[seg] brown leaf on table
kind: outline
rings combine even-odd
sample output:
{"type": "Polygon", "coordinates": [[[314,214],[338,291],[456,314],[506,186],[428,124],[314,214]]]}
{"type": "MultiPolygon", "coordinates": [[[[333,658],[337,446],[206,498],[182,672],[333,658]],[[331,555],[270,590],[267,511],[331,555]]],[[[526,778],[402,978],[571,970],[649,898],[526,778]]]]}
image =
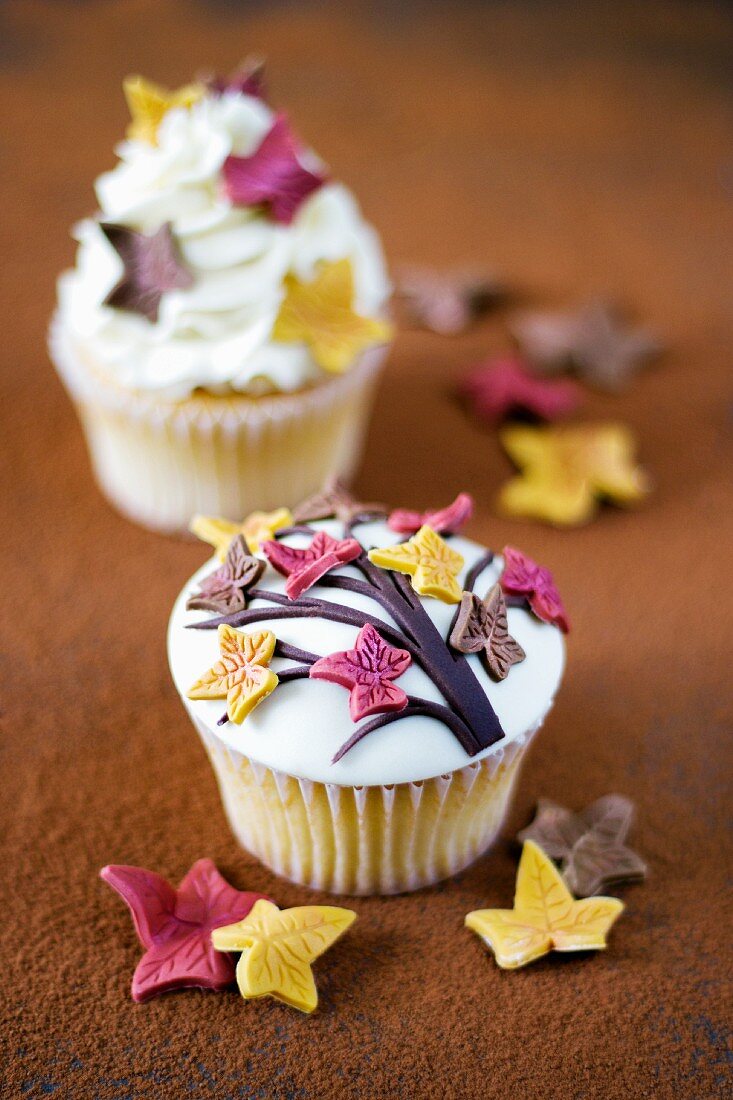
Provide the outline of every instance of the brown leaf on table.
{"type": "Polygon", "coordinates": [[[615,391],[623,389],[642,365],[661,350],[660,342],[646,329],[629,327],[624,321],[618,307],[602,301],[595,301],[568,312],[529,311],[516,315],[510,322],[510,327],[523,352],[535,369],[542,373],[555,374],[565,370],[572,370],[590,385],[602,390],[615,391]]]}
{"type": "Polygon", "coordinates": [[[473,592],[464,591],[456,620],[450,636],[450,645],[459,652],[466,654],[479,653],[493,679],[502,680],[507,676],[511,667],[525,659],[525,651],[508,632],[507,611],[501,587],[497,582],[491,589],[483,601],[473,592]]]}
{"type": "Polygon", "coordinates": [[[506,292],[497,277],[466,270],[440,271],[428,268],[412,266],[403,268],[398,278],[397,294],[404,301],[408,314],[412,321],[441,335],[454,335],[463,331],[506,292]]]}
{"type": "Polygon", "coordinates": [[[640,881],[646,876],[646,864],[634,851],[622,844],[606,841],[590,831],[578,840],[564,864],[563,872],[568,885],[577,896],[586,897],[600,893],[609,884],[624,881],[640,881]]]}

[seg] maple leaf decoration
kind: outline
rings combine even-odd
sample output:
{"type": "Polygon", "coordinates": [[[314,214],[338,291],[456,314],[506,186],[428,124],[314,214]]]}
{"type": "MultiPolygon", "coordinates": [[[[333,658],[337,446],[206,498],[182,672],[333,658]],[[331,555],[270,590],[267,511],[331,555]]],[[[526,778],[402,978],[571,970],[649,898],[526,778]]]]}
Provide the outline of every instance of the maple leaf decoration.
{"type": "Polygon", "coordinates": [[[103,304],[145,316],[152,323],[157,322],[161,298],[166,291],[191,287],[194,278],[181,261],[170,223],[166,223],[149,236],[119,224],[100,222],[99,226],[102,232],[119,256],[124,266],[123,274],[104,300],[103,304]]]}
{"type": "Polygon", "coordinates": [[[391,512],[388,519],[388,527],[399,533],[414,534],[423,526],[428,526],[437,534],[457,534],[473,515],[474,499],[467,493],[460,493],[451,504],[442,509],[423,512],[417,512],[404,509],[396,509],[391,512]]]}
{"type": "Polygon", "coordinates": [[[455,551],[429,526],[423,525],[413,537],[406,542],[385,548],[371,550],[368,556],[370,561],[382,568],[394,570],[411,576],[412,586],[418,594],[432,597],[447,603],[457,603],[461,600],[462,590],[456,579],[464,564],[463,556],[455,551]]]}
{"type": "Polygon", "coordinates": [[[311,964],[331,946],[355,921],[356,913],[347,909],[331,906],[306,906],[280,910],[272,901],[257,901],[246,919],[214,931],[211,938],[215,950],[225,952],[242,951],[236,970],[237,983],[244,999],[260,998],[268,995],[306,1013],[314,1012],[319,1002],[311,964]]]}
{"type": "Polygon", "coordinates": [[[406,651],[389,645],[372,625],[367,623],[360,630],[353,649],[334,653],[319,659],[310,667],[310,677],[336,683],[350,690],[349,707],[352,721],[357,722],[369,715],[403,710],[409,701],[406,693],[392,682],[405,673],[411,662],[411,655],[406,651]]]}
{"type": "Polygon", "coordinates": [[[158,874],[135,866],[111,865],[103,867],[100,877],[117,892],[130,909],[138,938],[145,951],[135,971],[132,982],[132,998],[137,1002],[144,1002],[157,995],[181,988],[224,989],[235,980],[235,965],[230,956],[216,951],[210,942],[213,929],[244,919],[257,902],[266,898],[263,894],[238,891],[223,879],[210,859],[201,859],[192,866],[177,890],[158,874]]]}
{"type": "Polygon", "coordinates": [[[204,82],[211,93],[217,96],[234,93],[260,99],[264,101],[266,97],[265,78],[265,61],[257,56],[248,56],[235,72],[226,78],[215,76],[207,77],[204,82]]]}
{"type": "Polygon", "coordinates": [[[296,523],[311,522],[335,517],[345,524],[351,524],[357,517],[371,515],[380,516],[386,514],[387,510],[383,504],[372,502],[365,503],[358,501],[339,478],[330,478],[321,491],[308,498],[293,509],[293,516],[296,523]]]}
{"type": "Polygon", "coordinates": [[[326,182],[326,175],[308,170],[299,159],[299,149],[285,116],[280,114],[252,156],[229,155],[224,162],[222,169],[225,191],[232,203],[239,206],[266,205],[275,221],[287,225],[291,223],[303,201],[326,182]]]}
{"type": "Polygon", "coordinates": [[[295,600],[331,570],[352,561],[362,553],[361,543],[352,538],[336,540],[323,531],[319,531],[313,537],[309,546],[303,550],[274,541],[263,542],[261,549],[276,570],[287,577],[285,591],[290,600],[295,600]]]}
{"type": "Polygon", "coordinates": [[[220,560],[224,561],[233,538],[243,534],[251,554],[259,551],[262,543],[272,538],[275,532],[292,525],[293,517],[289,509],[281,508],[269,513],[259,511],[251,513],[245,520],[238,524],[222,518],[199,515],[194,516],[189,528],[197,537],[213,546],[220,560]]]}
{"type": "Polygon", "coordinates": [[[500,580],[503,591],[509,594],[526,597],[530,607],[536,616],[543,621],[558,626],[564,634],[570,631],[570,623],[560,594],[556,586],[551,572],[514,547],[506,546],[502,553],[504,567],[500,580]]]}
{"type": "Polygon", "coordinates": [[[529,839],[524,845],[518,871],[513,909],[489,909],[470,912],[465,919],[466,926],[480,935],[493,952],[498,965],[505,969],[514,969],[528,964],[552,951],[565,952],[606,949],[606,934],[625,906],[617,898],[603,897],[575,900],[548,855],[529,839]]]}
{"type": "Polygon", "coordinates": [[[403,269],[398,280],[397,292],[402,299],[412,320],[423,327],[442,335],[453,335],[462,332],[504,294],[504,288],[496,278],[465,271],[454,271],[440,272],[429,268],[412,267],[403,269]]]}
{"type": "Polygon", "coordinates": [[[478,366],[467,375],[460,384],[459,391],[469,402],[477,416],[494,425],[518,412],[525,413],[546,421],[551,421],[568,416],[578,408],[582,400],[579,387],[571,381],[542,379],[532,375],[521,360],[514,358],[493,359],[478,366]]]}
{"type": "Polygon", "coordinates": [[[248,634],[223,624],[217,628],[221,659],[198,680],[192,686],[186,694],[189,699],[227,699],[227,715],[230,721],[241,725],[247,715],[274,690],[278,683],[278,676],[267,667],[273,655],[276,642],[275,636],[269,629],[248,634]]]}
{"type": "Polygon", "coordinates": [[[392,328],[386,321],[364,317],[353,311],[354,291],[352,264],[347,258],[334,262],[321,262],[311,283],[300,282],[293,274],[286,276],[284,284],[286,292],[273,328],[273,340],[286,343],[306,343],[316,363],[330,373],[341,374],[349,367],[359,352],[372,345],[386,342],[391,336],[392,328]]]}
{"type": "Polygon", "coordinates": [[[535,818],[530,825],[518,834],[519,841],[533,840],[553,858],[561,861],[561,870],[568,885],[577,896],[586,897],[596,894],[609,884],[624,881],[639,881],[645,877],[647,868],[640,856],[625,845],[634,814],[633,804],[623,796],[611,794],[600,798],[578,815],[546,798],[539,801],[535,818]]]}
{"type": "Polygon", "coordinates": [[[645,330],[626,327],[617,308],[605,302],[592,302],[573,312],[527,312],[516,316],[511,324],[512,331],[523,352],[536,369],[544,373],[556,373],[565,369],[572,369],[585,381],[598,389],[616,391],[622,389],[643,364],[660,350],[658,340],[645,330]]]}
{"type": "Polygon", "coordinates": [[[200,591],[188,599],[186,606],[188,610],[204,610],[228,615],[247,608],[248,590],[254,585],[264,572],[265,562],[249,554],[245,537],[240,534],[232,539],[223,565],[200,581],[200,591]]]}
{"type": "Polygon", "coordinates": [[[507,515],[537,519],[558,526],[575,526],[589,522],[597,512],[599,500],[607,500],[621,506],[629,506],[642,500],[650,489],[648,476],[634,461],[635,441],[631,431],[615,422],[562,428],[506,427],[500,434],[502,444],[521,473],[502,488],[498,501],[499,507],[507,515]]]}
{"type": "Polygon", "coordinates": [[[174,91],[170,91],[137,75],[126,77],[123,83],[123,90],[131,116],[131,122],[127,130],[128,139],[137,140],[156,145],[159,126],[168,111],[175,108],[189,108],[204,96],[206,90],[203,84],[195,83],[184,86],[174,91]]]}
{"type": "Polygon", "coordinates": [[[493,586],[483,601],[473,592],[464,591],[456,620],[450,635],[450,645],[459,652],[466,654],[480,654],[492,679],[499,681],[505,679],[511,667],[525,659],[526,655],[523,649],[509,633],[508,628],[506,604],[499,583],[493,586]]]}

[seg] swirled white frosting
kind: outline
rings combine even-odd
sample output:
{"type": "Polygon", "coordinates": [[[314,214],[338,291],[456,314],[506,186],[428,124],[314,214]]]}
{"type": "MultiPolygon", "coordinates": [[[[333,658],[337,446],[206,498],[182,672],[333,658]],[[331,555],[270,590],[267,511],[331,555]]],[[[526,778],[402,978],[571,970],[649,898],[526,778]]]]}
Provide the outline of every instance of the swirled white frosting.
{"type": "Polygon", "coordinates": [[[274,122],[274,112],[257,98],[229,92],[218,98],[207,96],[189,109],[171,109],[160,123],[157,146],[140,141],[124,141],[117,147],[118,165],[95,182],[101,217],[83,221],[74,231],[80,243],[75,267],[59,280],[60,320],[80,348],[119,385],[179,400],[198,388],[211,392],[259,393],[297,390],[324,376],[304,345],[277,343],[270,338],[283,294],[283,277],[290,271],[304,281],[313,277],[318,262],[350,259],[354,274],[356,311],[372,316],[381,312],[391,291],[378,236],[364,221],[354,198],[343,185],[328,182],[304,201],[291,225],[278,224],[259,208],[235,207],[224,194],[220,171],[227,155],[252,155],[274,122]],[[147,234],[169,221],[194,282],[189,288],[167,291],[162,298],[157,321],[103,304],[122,274],[122,261],[99,228],[98,220],[117,222],[147,234]]]}

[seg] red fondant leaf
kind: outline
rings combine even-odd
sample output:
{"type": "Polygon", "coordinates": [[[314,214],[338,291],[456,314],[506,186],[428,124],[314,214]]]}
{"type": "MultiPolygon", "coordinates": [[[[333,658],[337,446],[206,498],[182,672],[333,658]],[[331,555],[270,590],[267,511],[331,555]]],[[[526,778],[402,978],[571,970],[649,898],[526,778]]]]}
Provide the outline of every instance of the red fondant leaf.
{"type": "Polygon", "coordinates": [[[406,534],[414,534],[423,526],[428,526],[438,534],[456,534],[473,515],[473,498],[467,493],[460,493],[451,504],[442,509],[423,512],[415,512],[403,509],[396,509],[389,515],[388,524],[393,531],[406,534]]]}
{"type": "Polygon", "coordinates": [[[195,987],[220,989],[234,981],[234,965],[231,956],[214,951],[211,945],[211,930],[243,919],[255,903],[265,895],[236,890],[222,878],[211,860],[203,859],[193,865],[177,891],[159,875],[138,867],[109,865],[101,870],[101,877],[120,895],[130,908],[139,940],[146,950],[136,969],[132,986],[133,1000],[142,1001],[176,988],[195,987]]]}
{"type": "Polygon", "coordinates": [[[407,696],[403,690],[392,683],[406,671],[411,662],[410,653],[387,644],[371,624],[366,624],[360,631],[353,649],[332,654],[322,658],[311,666],[310,673],[311,678],[329,680],[350,690],[350,713],[353,721],[357,722],[367,715],[402,710],[407,704],[407,696]]]}
{"type": "Polygon", "coordinates": [[[507,593],[526,596],[531,608],[538,617],[544,621],[556,625],[565,633],[569,632],[570,626],[568,616],[550,571],[540,566],[530,558],[517,549],[507,546],[503,550],[504,568],[500,581],[502,589],[507,593]]]}
{"type": "Polygon", "coordinates": [[[280,114],[255,153],[248,157],[228,156],[223,165],[223,171],[226,193],[235,205],[247,206],[266,204],[275,220],[283,224],[290,224],[304,199],[324,184],[325,176],[309,170],[298,159],[299,149],[285,117],[280,114]]]}
{"type": "Polygon", "coordinates": [[[334,539],[325,532],[319,531],[314,536],[309,547],[303,549],[293,548],[275,540],[266,541],[262,545],[262,550],[275,569],[288,578],[285,588],[286,593],[291,600],[295,600],[331,570],[354,560],[362,551],[362,545],[353,538],[341,540],[334,539]]]}
{"type": "Polygon", "coordinates": [[[519,358],[501,358],[489,361],[476,367],[463,381],[460,388],[462,394],[468,398],[477,415],[491,423],[498,423],[512,413],[518,411],[527,412],[546,421],[552,421],[566,416],[576,410],[581,401],[580,388],[571,381],[541,379],[531,374],[519,358]]]}
{"type": "Polygon", "coordinates": [[[265,79],[265,61],[258,57],[248,57],[235,72],[226,78],[215,76],[207,78],[205,82],[212,94],[220,96],[229,93],[236,93],[265,100],[266,96],[265,79]]]}

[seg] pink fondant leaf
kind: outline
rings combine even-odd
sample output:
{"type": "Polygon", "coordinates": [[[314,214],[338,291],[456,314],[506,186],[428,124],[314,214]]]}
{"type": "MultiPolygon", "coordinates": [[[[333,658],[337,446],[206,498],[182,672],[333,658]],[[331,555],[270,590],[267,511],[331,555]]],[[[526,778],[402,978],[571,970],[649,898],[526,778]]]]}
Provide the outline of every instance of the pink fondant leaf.
{"type": "Polygon", "coordinates": [[[460,493],[451,504],[442,509],[419,512],[397,509],[390,514],[388,524],[391,529],[399,533],[414,534],[423,526],[427,525],[438,534],[456,534],[473,515],[473,498],[467,493],[460,493]]]}
{"type": "Polygon", "coordinates": [[[543,621],[556,625],[565,633],[569,632],[570,623],[560,595],[549,570],[541,566],[517,549],[508,546],[503,549],[504,569],[500,581],[503,591],[510,594],[526,596],[533,612],[543,621]]]}
{"type": "Polygon", "coordinates": [[[321,173],[311,171],[301,163],[297,144],[284,115],[279,116],[253,155],[245,157],[229,155],[222,166],[226,194],[234,204],[245,206],[264,204],[268,206],[274,219],[283,224],[290,224],[304,199],[323,185],[326,177],[321,173]]]}
{"type": "Polygon", "coordinates": [[[575,411],[581,402],[580,388],[571,381],[541,379],[531,374],[522,360],[518,358],[499,358],[483,363],[470,372],[463,381],[460,388],[462,394],[467,397],[477,415],[491,423],[498,423],[513,412],[527,412],[546,421],[552,421],[566,416],[575,411]]]}
{"type": "Polygon", "coordinates": [[[285,588],[286,594],[291,600],[295,600],[331,570],[354,560],[362,551],[362,546],[357,540],[352,538],[341,540],[334,539],[325,532],[319,531],[314,536],[309,546],[303,549],[290,547],[276,540],[268,540],[262,544],[262,550],[275,569],[288,578],[285,588]]]}
{"type": "Polygon", "coordinates": [[[406,671],[412,661],[408,652],[389,645],[371,624],[366,624],[360,631],[353,649],[339,652],[323,657],[311,666],[310,676],[315,679],[329,680],[350,690],[350,713],[353,721],[357,722],[367,715],[401,710],[407,705],[408,699],[404,691],[391,683],[406,671]]]}

